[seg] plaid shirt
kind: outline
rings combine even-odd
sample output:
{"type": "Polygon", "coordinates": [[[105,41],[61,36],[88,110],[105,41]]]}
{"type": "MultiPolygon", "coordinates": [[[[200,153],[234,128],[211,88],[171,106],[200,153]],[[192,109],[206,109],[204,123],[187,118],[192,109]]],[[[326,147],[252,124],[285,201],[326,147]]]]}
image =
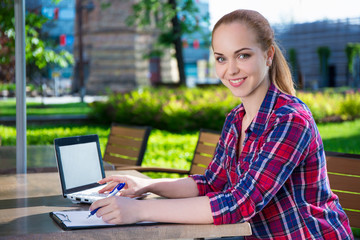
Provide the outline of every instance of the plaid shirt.
{"type": "Polygon", "coordinates": [[[246,131],[243,150],[238,158],[238,143],[241,131],[242,119],[245,113],[243,105],[239,105],[231,111],[227,117],[213,158],[204,175],[191,175],[198,185],[199,195],[205,195],[209,197],[213,216],[214,224],[222,224],[248,221],[251,225],[253,233],[248,239],[349,239],[353,238],[347,217],[339,203],[338,198],[330,189],[326,168],[326,164],[323,144],[316,125],[309,110],[305,104],[297,98],[281,93],[275,86],[271,85],[256,116],[246,131]]]}

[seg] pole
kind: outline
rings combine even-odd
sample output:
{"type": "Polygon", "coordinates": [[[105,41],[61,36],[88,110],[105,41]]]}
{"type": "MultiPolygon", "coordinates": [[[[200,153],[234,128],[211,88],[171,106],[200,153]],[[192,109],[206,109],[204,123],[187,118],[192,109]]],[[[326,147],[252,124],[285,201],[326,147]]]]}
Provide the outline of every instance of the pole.
{"type": "Polygon", "coordinates": [[[79,90],[81,101],[82,102],[84,102],[85,89],[84,84],[84,76],[83,57],[83,51],[82,32],[82,9],[81,0],[76,0],[77,23],[78,38],[78,42],[79,58],[78,66],[79,86],[79,90]]]}
{"type": "Polygon", "coordinates": [[[14,4],[15,14],[15,67],[16,89],[16,140],[16,173],[27,173],[27,164],[26,131],[26,73],[25,44],[25,0],[15,0],[14,4]]]}

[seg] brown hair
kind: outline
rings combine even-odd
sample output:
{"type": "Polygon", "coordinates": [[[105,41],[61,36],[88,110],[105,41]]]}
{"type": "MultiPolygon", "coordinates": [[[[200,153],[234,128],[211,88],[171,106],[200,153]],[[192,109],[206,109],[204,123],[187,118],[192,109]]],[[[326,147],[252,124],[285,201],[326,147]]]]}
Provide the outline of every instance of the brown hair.
{"type": "Polygon", "coordinates": [[[225,15],[216,23],[212,32],[212,38],[214,35],[214,33],[219,26],[223,24],[229,24],[235,22],[239,22],[244,24],[251,29],[253,29],[257,35],[258,42],[264,51],[267,51],[273,45],[275,49],[274,57],[271,65],[269,69],[269,74],[270,80],[278,89],[286,94],[295,95],[295,90],[294,85],[289,67],[287,62],[284,56],[275,41],[274,33],[269,23],[266,18],[256,11],[239,9],[225,15]]]}

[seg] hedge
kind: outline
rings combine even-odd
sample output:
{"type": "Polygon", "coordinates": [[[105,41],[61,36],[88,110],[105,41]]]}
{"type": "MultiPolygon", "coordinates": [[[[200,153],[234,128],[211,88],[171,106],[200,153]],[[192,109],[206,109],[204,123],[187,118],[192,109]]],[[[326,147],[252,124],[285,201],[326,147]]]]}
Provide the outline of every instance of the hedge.
{"type": "MultiPolygon", "coordinates": [[[[241,103],[240,99],[233,96],[229,90],[222,86],[215,86],[207,88],[178,88],[174,89],[164,88],[145,88],[136,90],[126,93],[116,93],[110,94],[109,99],[105,102],[94,102],[90,105],[91,109],[89,116],[96,122],[107,124],[114,122],[131,125],[147,125],[159,129],[173,132],[197,130],[203,128],[221,130],[226,116],[235,106],[241,103]]],[[[308,105],[313,114],[314,118],[318,123],[322,122],[352,120],[360,117],[360,93],[355,91],[344,94],[330,91],[313,93],[309,92],[298,92],[297,96],[308,105]]]]}

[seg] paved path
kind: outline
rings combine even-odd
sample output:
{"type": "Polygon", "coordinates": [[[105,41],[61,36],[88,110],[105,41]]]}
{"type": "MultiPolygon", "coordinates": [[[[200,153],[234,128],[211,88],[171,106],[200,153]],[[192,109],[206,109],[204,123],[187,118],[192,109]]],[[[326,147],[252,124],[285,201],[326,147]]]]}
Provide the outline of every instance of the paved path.
{"type": "MultiPolygon", "coordinates": [[[[83,122],[88,120],[88,117],[85,113],[80,115],[61,115],[31,116],[27,116],[27,122],[30,123],[56,122],[63,122],[61,123],[70,122],[83,122]]],[[[81,100],[79,96],[63,96],[61,97],[27,97],[26,100],[28,102],[37,102],[46,104],[50,104],[71,103],[80,102],[81,100]]],[[[15,125],[16,121],[16,116],[0,116],[0,124],[7,125],[15,125]]],[[[96,101],[103,101],[107,99],[107,96],[84,96],[84,102],[89,103],[96,101]]],[[[0,98],[0,105],[2,100],[11,100],[16,101],[16,98],[0,98]]]]}
{"type": "MultiPolygon", "coordinates": [[[[80,102],[81,100],[79,96],[73,95],[66,95],[68,96],[54,97],[26,97],[26,101],[29,102],[37,102],[41,103],[42,102],[45,104],[50,104],[65,103],[69,103],[80,102]]],[[[107,99],[107,96],[85,96],[84,98],[84,102],[90,103],[91,102],[98,101],[102,101],[107,99]]],[[[4,100],[16,100],[16,98],[0,98],[0,103],[4,100]]]]}

